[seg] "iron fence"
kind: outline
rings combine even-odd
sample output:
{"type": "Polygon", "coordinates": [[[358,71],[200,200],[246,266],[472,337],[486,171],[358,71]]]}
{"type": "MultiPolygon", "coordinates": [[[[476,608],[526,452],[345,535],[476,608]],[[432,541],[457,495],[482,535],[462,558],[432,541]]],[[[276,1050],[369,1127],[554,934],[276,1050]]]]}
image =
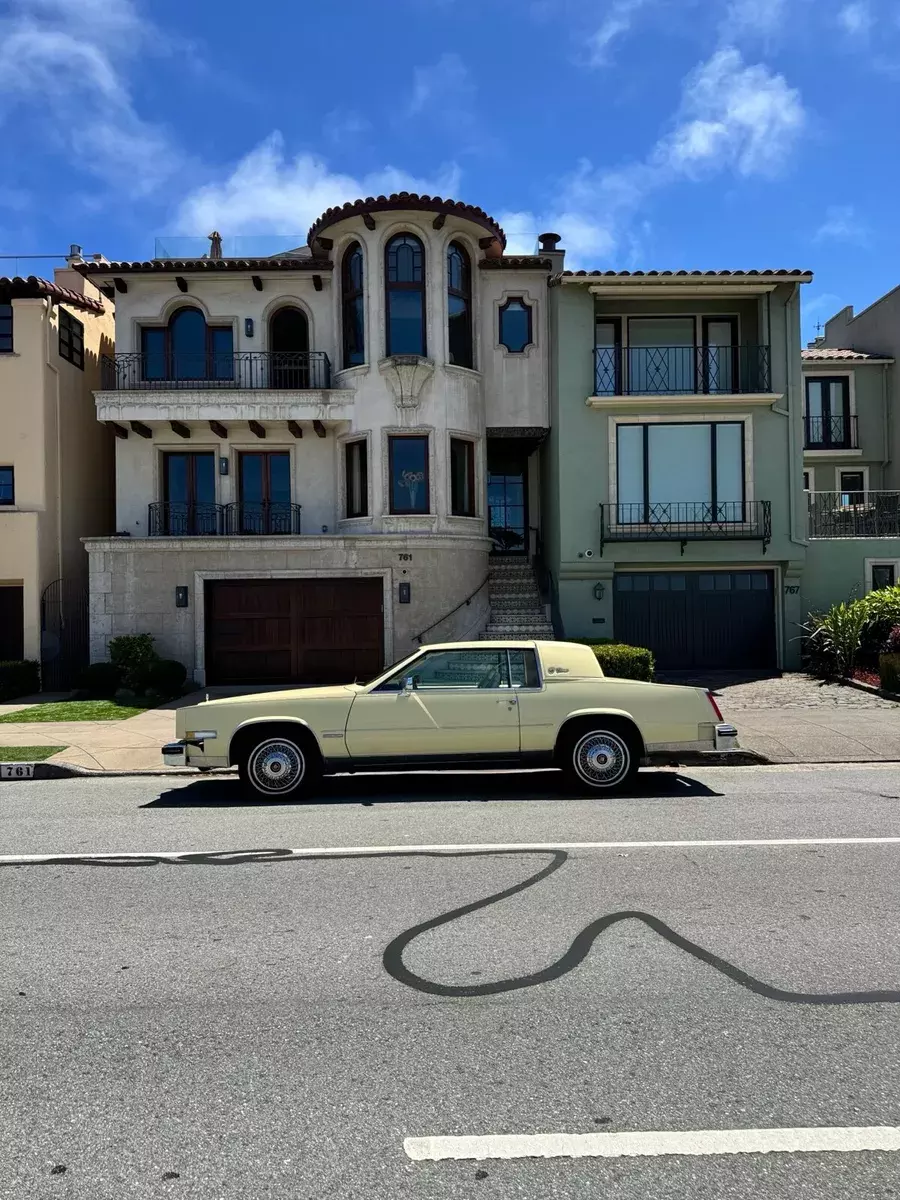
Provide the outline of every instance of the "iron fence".
{"type": "Polygon", "coordinates": [[[809,511],[808,535],[812,538],[845,538],[900,537],[900,491],[881,492],[860,490],[839,492],[807,492],[809,511]]]}
{"type": "Polygon", "coordinates": [[[766,393],[771,389],[769,346],[744,344],[731,346],[594,347],[595,395],[654,395],[766,393]]]}
{"type": "Polygon", "coordinates": [[[244,351],[236,353],[178,354],[161,355],[138,352],[124,352],[103,356],[101,362],[101,387],[110,391],[135,390],[211,389],[233,388],[237,389],[318,390],[331,388],[331,365],[328,355],[322,351],[244,351]]]}
{"type": "Polygon", "coordinates": [[[806,416],[804,423],[804,449],[858,449],[857,416],[839,414],[832,416],[806,416]]]}
{"type": "Polygon", "coordinates": [[[764,552],[771,540],[771,503],[767,501],[717,502],[698,501],[694,502],[600,504],[600,529],[601,551],[607,542],[675,541],[682,543],[682,553],[686,542],[708,540],[761,540],[764,552]]]}

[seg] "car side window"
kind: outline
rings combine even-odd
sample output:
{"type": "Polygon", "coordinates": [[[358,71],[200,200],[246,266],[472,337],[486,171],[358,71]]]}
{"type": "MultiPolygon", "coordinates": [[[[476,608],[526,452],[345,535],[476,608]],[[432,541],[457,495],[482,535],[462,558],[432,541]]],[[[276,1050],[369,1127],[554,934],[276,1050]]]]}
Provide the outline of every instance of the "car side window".
{"type": "Polygon", "coordinates": [[[416,690],[452,689],[467,690],[509,688],[510,684],[507,656],[505,651],[489,650],[442,650],[428,653],[414,662],[410,663],[393,677],[380,685],[378,691],[398,691],[402,689],[404,679],[412,676],[416,690]]]}
{"type": "Polygon", "coordinates": [[[509,657],[512,687],[536,688],[540,687],[540,682],[535,653],[533,650],[510,650],[509,657]]]}

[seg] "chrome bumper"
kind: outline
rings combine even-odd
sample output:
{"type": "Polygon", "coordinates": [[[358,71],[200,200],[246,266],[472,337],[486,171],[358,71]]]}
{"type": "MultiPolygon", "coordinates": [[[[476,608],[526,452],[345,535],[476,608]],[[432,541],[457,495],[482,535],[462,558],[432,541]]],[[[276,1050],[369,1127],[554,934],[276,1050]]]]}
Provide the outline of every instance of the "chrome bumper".
{"type": "Polygon", "coordinates": [[[165,766],[182,767],[187,765],[187,754],[186,750],[187,744],[183,739],[179,741],[170,743],[163,746],[161,752],[165,766]]]}
{"type": "Polygon", "coordinates": [[[737,748],[737,741],[738,733],[737,729],[733,724],[725,723],[721,723],[716,726],[715,731],[715,748],[716,752],[732,750],[737,748]]]}

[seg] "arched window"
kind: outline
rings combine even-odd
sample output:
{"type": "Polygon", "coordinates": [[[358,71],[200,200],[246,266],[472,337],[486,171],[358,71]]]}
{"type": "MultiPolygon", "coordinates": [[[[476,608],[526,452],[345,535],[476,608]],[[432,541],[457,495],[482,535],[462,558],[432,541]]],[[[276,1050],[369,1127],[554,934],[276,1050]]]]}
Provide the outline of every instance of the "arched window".
{"type": "Polygon", "coordinates": [[[307,389],[310,385],[310,365],[308,323],[305,313],[297,307],[287,305],[277,309],[270,319],[268,338],[270,369],[269,381],[272,387],[282,389],[307,389]]]}
{"type": "Polygon", "coordinates": [[[343,368],[365,363],[364,301],[364,264],[362,248],[358,242],[353,242],[346,250],[343,258],[341,279],[342,293],[343,368]]]}
{"type": "Polygon", "coordinates": [[[386,355],[426,355],[425,307],[425,274],[424,249],[419,239],[410,234],[399,234],[388,242],[385,252],[386,312],[386,355]]]}
{"type": "Polygon", "coordinates": [[[469,257],[465,249],[457,241],[449,245],[447,257],[448,319],[448,333],[449,363],[471,368],[473,364],[471,305],[471,278],[469,257]]]}
{"type": "Polygon", "coordinates": [[[141,332],[142,356],[142,378],[148,380],[181,380],[230,379],[234,378],[233,331],[231,326],[208,326],[202,311],[190,306],[181,306],[173,313],[165,327],[144,327],[141,332]]]}

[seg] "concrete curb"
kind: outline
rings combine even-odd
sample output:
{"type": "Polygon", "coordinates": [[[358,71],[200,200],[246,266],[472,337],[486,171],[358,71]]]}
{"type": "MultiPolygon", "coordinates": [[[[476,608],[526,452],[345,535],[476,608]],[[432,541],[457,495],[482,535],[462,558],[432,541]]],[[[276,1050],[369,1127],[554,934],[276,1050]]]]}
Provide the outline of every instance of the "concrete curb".
{"type": "MultiPolygon", "coordinates": [[[[107,770],[87,768],[63,762],[55,763],[42,761],[33,763],[19,762],[8,764],[12,766],[30,766],[34,769],[31,779],[36,780],[64,779],[88,777],[95,778],[149,778],[204,777],[194,768],[171,768],[124,770],[107,770]]],[[[11,778],[3,778],[0,782],[23,782],[27,780],[11,778]]],[[[229,773],[229,769],[219,769],[212,773],[219,775],[229,773]]],[[[2,763],[2,747],[0,747],[0,763],[2,763]]]]}
{"type": "Polygon", "coordinates": [[[847,677],[842,677],[841,682],[849,687],[895,702],[900,702],[900,694],[894,693],[867,683],[847,677]]]}

